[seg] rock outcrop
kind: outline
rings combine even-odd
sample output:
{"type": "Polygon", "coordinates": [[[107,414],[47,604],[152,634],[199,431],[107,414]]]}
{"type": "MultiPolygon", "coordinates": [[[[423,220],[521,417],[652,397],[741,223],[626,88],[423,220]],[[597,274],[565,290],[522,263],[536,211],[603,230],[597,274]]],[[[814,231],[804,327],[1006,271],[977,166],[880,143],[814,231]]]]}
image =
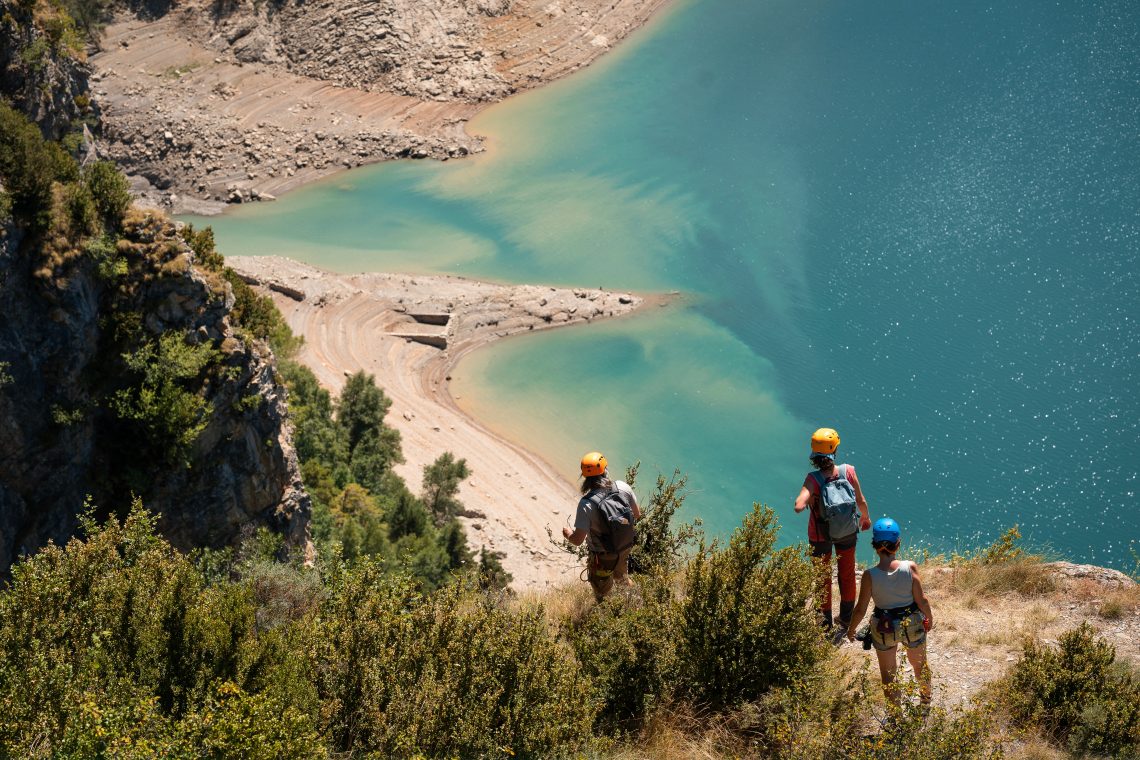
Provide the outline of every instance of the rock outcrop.
{"type": "Polygon", "coordinates": [[[63,542],[77,530],[77,517],[88,495],[103,514],[123,510],[130,491],[161,516],[160,527],[175,545],[185,549],[232,545],[259,525],[284,535],[289,545],[311,553],[308,535],[309,500],[303,489],[286,414],[284,389],[276,378],[273,358],[267,347],[247,338],[229,322],[233,293],[221,277],[192,266],[193,255],[168,219],[132,211],[118,246],[124,267],[111,273],[88,253],[47,259],[12,228],[0,239],[0,463],[0,570],[49,541],[63,542]],[[185,382],[187,392],[205,401],[206,423],[183,458],[172,459],[157,446],[125,437],[143,428],[124,424],[114,405],[123,382],[111,372],[120,358],[110,352],[123,326],[134,328],[145,344],[165,335],[185,336],[186,343],[211,347],[212,362],[200,375],[185,382]]]}
{"type": "Polygon", "coordinates": [[[89,68],[82,40],[64,10],[48,6],[36,10],[40,17],[33,21],[33,10],[15,0],[0,0],[0,92],[40,127],[48,139],[62,139],[85,116],[97,116],[88,91],[89,68]]]}
{"type": "Polygon", "coordinates": [[[239,3],[186,4],[180,11],[185,22],[208,36],[207,47],[247,63],[282,65],[294,73],[359,89],[399,93],[424,100],[459,100],[478,102],[500,99],[514,90],[496,70],[491,52],[481,46],[485,19],[506,14],[511,4],[505,0],[354,0],[340,4],[291,2],[251,5],[239,3]]]}

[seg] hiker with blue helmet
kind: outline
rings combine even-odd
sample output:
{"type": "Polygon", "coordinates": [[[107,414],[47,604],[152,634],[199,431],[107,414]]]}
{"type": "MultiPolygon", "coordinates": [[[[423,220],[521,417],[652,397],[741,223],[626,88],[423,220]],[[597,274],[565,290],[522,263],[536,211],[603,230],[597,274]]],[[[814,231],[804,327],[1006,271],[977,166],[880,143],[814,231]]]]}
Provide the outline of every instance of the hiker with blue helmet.
{"type": "Polygon", "coordinates": [[[851,464],[836,464],[835,460],[840,438],[833,428],[820,428],[812,434],[809,460],[815,469],[807,474],[794,506],[796,514],[810,508],[808,535],[813,557],[820,566],[820,613],[824,628],[830,630],[833,624],[832,607],[831,558],[833,548],[837,556],[839,589],[841,599],[837,634],[839,641],[850,620],[856,597],[855,554],[858,533],[871,527],[869,509],[854,468],[851,464]]]}
{"type": "Polygon", "coordinates": [[[589,555],[585,574],[599,602],[612,590],[615,582],[630,586],[632,582],[628,577],[629,556],[637,539],[634,524],[642,517],[638,502],[631,487],[622,480],[613,480],[609,477],[607,460],[603,454],[595,451],[585,454],[581,460],[582,492],[575,515],[573,529],[566,525],[562,530],[563,537],[572,545],[579,546],[586,540],[589,555]]]}
{"type": "Polygon", "coordinates": [[[847,630],[848,640],[855,641],[856,631],[872,599],[875,605],[872,615],[869,633],[876,652],[884,691],[888,699],[897,703],[900,698],[898,689],[893,685],[898,666],[897,648],[900,643],[905,646],[907,657],[919,683],[922,703],[929,704],[931,697],[931,675],[926,663],[926,634],[933,626],[933,618],[929,602],[925,597],[915,561],[895,559],[901,543],[901,531],[897,522],[889,518],[883,518],[875,522],[872,531],[872,544],[878,556],[878,564],[863,572],[858,601],[847,630]]]}

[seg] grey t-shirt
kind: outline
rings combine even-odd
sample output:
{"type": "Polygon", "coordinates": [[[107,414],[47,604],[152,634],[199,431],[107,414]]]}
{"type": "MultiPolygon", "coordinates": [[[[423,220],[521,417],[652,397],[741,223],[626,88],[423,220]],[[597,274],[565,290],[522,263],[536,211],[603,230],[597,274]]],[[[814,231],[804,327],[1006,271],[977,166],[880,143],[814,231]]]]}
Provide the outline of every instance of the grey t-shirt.
{"type": "Polygon", "coordinates": [[[912,565],[910,561],[901,561],[895,571],[887,572],[876,566],[870,567],[867,571],[871,578],[872,597],[876,606],[883,609],[892,609],[909,606],[914,603],[912,584],[912,565]]]}
{"type": "MultiPolygon", "coordinates": [[[[600,516],[591,499],[597,492],[597,488],[582,497],[579,502],[575,517],[574,525],[575,531],[585,531],[587,535],[587,547],[594,552],[604,552],[604,548],[601,543],[599,538],[604,532],[600,516]]],[[[615,489],[623,491],[631,495],[637,504],[637,498],[631,487],[623,481],[615,480],[613,484],[615,489]]]]}

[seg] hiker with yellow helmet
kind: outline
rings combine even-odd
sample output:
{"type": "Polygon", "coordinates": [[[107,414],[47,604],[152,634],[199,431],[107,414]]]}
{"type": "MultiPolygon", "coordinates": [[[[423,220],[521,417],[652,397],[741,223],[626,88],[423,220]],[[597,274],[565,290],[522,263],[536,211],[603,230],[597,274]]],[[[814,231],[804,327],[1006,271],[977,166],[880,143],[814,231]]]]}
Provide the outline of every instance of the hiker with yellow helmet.
{"type": "Polygon", "coordinates": [[[562,529],[563,537],[576,547],[586,541],[589,554],[586,571],[586,579],[592,587],[598,602],[611,591],[615,582],[631,585],[628,575],[628,558],[637,538],[632,525],[642,516],[635,494],[625,481],[609,479],[607,459],[599,452],[589,452],[581,460],[582,483],[581,488],[582,497],[577,506],[573,531],[567,526],[562,529]]]}
{"type": "Polygon", "coordinates": [[[809,460],[815,469],[808,473],[794,505],[795,512],[800,513],[810,508],[808,535],[813,557],[821,564],[820,595],[820,610],[823,626],[830,630],[833,624],[831,574],[831,558],[833,547],[837,556],[839,585],[841,601],[838,622],[840,633],[846,632],[856,600],[855,551],[859,531],[870,529],[871,525],[868,506],[854,468],[849,464],[836,464],[835,459],[840,440],[838,433],[832,428],[820,428],[812,434],[809,460]]]}

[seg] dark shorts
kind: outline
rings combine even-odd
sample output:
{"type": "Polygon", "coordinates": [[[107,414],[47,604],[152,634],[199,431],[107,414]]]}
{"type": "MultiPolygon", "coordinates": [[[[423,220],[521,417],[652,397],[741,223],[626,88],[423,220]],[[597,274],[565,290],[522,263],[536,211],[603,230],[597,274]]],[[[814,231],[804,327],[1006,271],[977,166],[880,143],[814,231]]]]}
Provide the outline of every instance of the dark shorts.
{"type": "Polygon", "coordinates": [[[589,554],[587,565],[587,580],[593,588],[596,597],[599,601],[612,590],[615,580],[623,583],[627,576],[629,555],[633,547],[616,554],[593,553],[589,554]]]}
{"type": "Polygon", "coordinates": [[[838,542],[824,541],[809,541],[812,551],[813,557],[822,557],[833,553],[834,546],[834,552],[845,551],[856,546],[858,534],[851,536],[851,537],[838,542]]]}

